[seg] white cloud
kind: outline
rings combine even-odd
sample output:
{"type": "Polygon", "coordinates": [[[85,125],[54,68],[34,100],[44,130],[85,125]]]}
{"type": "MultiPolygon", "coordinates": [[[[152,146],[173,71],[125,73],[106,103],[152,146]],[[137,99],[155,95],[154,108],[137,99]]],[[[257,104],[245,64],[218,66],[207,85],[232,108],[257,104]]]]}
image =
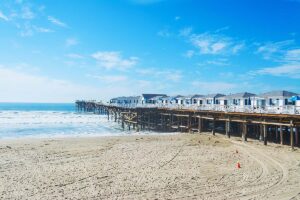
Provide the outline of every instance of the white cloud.
{"type": "Polygon", "coordinates": [[[213,32],[218,33],[219,33],[229,29],[230,27],[229,26],[225,26],[225,27],[220,28],[213,32]]]}
{"type": "Polygon", "coordinates": [[[88,74],[87,77],[89,77],[102,81],[106,83],[113,83],[125,81],[128,79],[127,76],[119,75],[94,75],[88,74]]]}
{"type": "Polygon", "coordinates": [[[297,79],[299,79],[300,77],[300,48],[292,48],[291,45],[295,44],[294,40],[284,40],[286,41],[274,42],[270,42],[260,46],[257,50],[257,53],[261,53],[262,54],[264,59],[271,60],[280,64],[274,67],[267,67],[259,69],[254,71],[250,71],[248,74],[253,77],[259,75],[266,75],[286,77],[297,79]]]}
{"type": "Polygon", "coordinates": [[[181,29],[179,32],[179,36],[184,36],[185,37],[189,36],[192,32],[193,31],[192,27],[188,27],[181,29]]]}
{"type": "Polygon", "coordinates": [[[161,30],[156,34],[161,37],[166,37],[166,38],[171,36],[171,34],[167,28],[161,30]]]}
{"type": "Polygon", "coordinates": [[[211,50],[213,51],[210,51],[214,54],[221,51],[225,48],[227,48],[225,47],[229,45],[225,42],[217,42],[211,45],[211,50]]]}
{"type": "Polygon", "coordinates": [[[0,12],[0,19],[5,20],[3,21],[8,21],[10,19],[5,15],[4,14],[1,10],[0,12]]]}
{"type": "Polygon", "coordinates": [[[138,60],[138,58],[136,57],[130,57],[126,59],[122,58],[122,56],[120,52],[112,51],[100,51],[90,55],[97,61],[99,65],[107,69],[118,69],[122,70],[130,68],[136,65],[138,60]]]}
{"type": "Polygon", "coordinates": [[[191,27],[187,27],[185,28],[180,30],[179,32],[179,36],[185,37],[189,43],[190,43],[199,50],[199,54],[216,55],[222,54],[225,55],[237,54],[241,50],[243,49],[245,45],[244,42],[235,40],[231,37],[225,36],[218,33],[220,32],[228,29],[230,27],[224,27],[215,31],[212,33],[207,32],[199,34],[193,33],[193,29],[191,27]]]}
{"type": "Polygon", "coordinates": [[[73,102],[77,99],[92,99],[99,98],[98,94],[102,93],[102,90],[91,87],[75,84],[69,81],[63,80],[52,79],[44,76],[34,75],[26,73],[6,67],[0,66],[0,77],[1,75],[0,84],[0,102],[73,102]]]}
{"type": "Polygon", "coordinates": [[[212,55],[221,54],[235,54],[242,49],[244,45],[241,43],[235,41],[230,37],[214,34],[205,33],[201,34],[193,34],[189,35],[189,39],[192,44],[197,48],[199,49],[200,54],[214,54],[212,55]]]}
{"type": "Polygon", "coordinates": [[[300,49],[292,49],[294,50],[290,50],[286,51],[284,58],[284,60],[289,62],[294,61],[300,61],[300,49]]]}
{"type": "Polygon", "coordinates": [[[66,28],[67,26],[65,23],[58,19],[52,16],[48,16],[48,20],[53,24],[58,26],[66,28]]]}
{"type": "Polygon", "coordinates": [[[224,58],[218,58],[220,59],[208,60],[202,63],[198,63],[199,66],[213,65],[220,66],[228,66],[229,64],[229,63],[228,59],[224,58]]]}
{"type": "Polygon", "coordinates": [[[235,54],[236,54],[245,47],[245,44],[243,43],[239,43],[241,44],[237,44],[232,47],[232,53],[235,54]]]}
{"type": "Polygon", "coordinates": [[[55,32],[53,30],[46,28],[35,26],[34,25],[34,29],[38,32],[43,33],[48,33],[55,32]]]}
{"type": "Polygon", "coordinates": [[[184,55],[185,57],[190,58],[194,56],[195,54],[196,53],[192,50],[188,50],[184,55]]]}
{"type": "Polygon", "coordinates": [[[210,82],[197,81],[193,81],[192,84],[193,87],[198,87],[196,88],[195,89],[195,90],[200,90],[198,89],[199,87],[201,91],[202,90],[203,93],[224,93],[229,92],[238,87],[236,84],[225,82],[214,82],[208,81],[210,82]]]}
{"type": "Polygon", "coordinates": [[[174,21],[178,21],[182,18],[180,16],[176,16],[174,19],[176,20],[174,21]]]}
{"type": "Polygon", "coordinates": [[[271,60],[270,59],[277,61],[276,60],[282,59],[282,54],[285,54],[286,52],[286,48],[294,43],[294,40],[284,40],[286,41],[274,42],[269,42],[262,45],[259,45],[258,49],[257,49],[256,53],[262,54],[263,58],[267,60],[271,60]]]}
{"type": "Polygon", "coordinates": [[[25,7],[22,7],[21,17],[24,19],[29,20],[35,18],[35,15],[28,6],[23,6],[25,7]]]}
{"type": "Polygon", "coordinates": [[[20,34],[22,37],[26,37],[31,36],[34,34],[34,30],[31,24],[29,23],[25,23],[24,25],[19,27],[20,31],[21,30],[20,34]]]}
{"type": "Polygon", "coordinates": [[[82,59],[85,57],[79,54],[69,53],[71,54],[67,54],[66,56],[73,59],[82,59]]]}
{"type": "Polygon", "coordinates": [[[79,43],[77,39],[73,38],[67,38],[65,42],[65,45],[68,47],[74,46],[78,44],[79,43]]]}
{"type": "Polygon", "coordinates": [[[168,80],[175,82],[177,82],[181,80],[182,78],[182,74],[179,72],[166,72],[168,73],[164,73],[165,79],[168,80]]]}
{"type": "Polygon", "coordinates": [[[32,23],[28,21],[23,24],[16,27],[20,30],[20,35],[23,37],[27,37],[32,36],[36,33],[49,33],[54,32],[53,30],[46,28],[37,26],[30,24],[32,23]]]}
{"type": "Polygon", "coordinates": [[[146,69],[138,69],[136,72],[141,75],[146,76],[150,76],[161,80],[162,79],[174,82],[177,82],[181,80],[182,78],[182,72],[177,70],[161,70],[153,68],[150,68],[146,69]]]}
{"type": "Polygon", "coordinates": [[[254,71],[250,72],[250,74],[255,75],[268,75],[279,76],[283,76],[291,78],[300,79],[300,62],[296,62],[292,63],[289,63],[274,67],[269,67],[254,71]]]}

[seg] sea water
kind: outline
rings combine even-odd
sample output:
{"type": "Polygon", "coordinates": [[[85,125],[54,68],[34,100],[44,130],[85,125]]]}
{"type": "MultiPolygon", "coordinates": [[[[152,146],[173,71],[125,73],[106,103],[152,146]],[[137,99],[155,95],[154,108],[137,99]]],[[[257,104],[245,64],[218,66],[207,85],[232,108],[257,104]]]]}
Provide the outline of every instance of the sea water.
{"type": "MultiPolygon", "coordinates": [[[[111,120],[109,121],[105,115],[98,115],[91,113],[78,113],[75,109],[75,104],[59,104],[37,103],[0,103],[0,139],[9,138],[40,137],[38,138],[61,137],[72,137],[105,136],[115,136],[133,134],[137,134],[137,132],[122,130],[120,124],[111,120]]],[[[145,132],[144,132],[144,134],[150,134],[145,132]]]]}

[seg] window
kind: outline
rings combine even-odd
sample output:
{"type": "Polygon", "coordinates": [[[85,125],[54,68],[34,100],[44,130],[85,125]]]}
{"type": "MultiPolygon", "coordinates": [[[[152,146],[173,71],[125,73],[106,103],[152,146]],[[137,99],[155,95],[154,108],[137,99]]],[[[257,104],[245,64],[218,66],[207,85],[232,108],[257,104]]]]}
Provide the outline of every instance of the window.
{"type": "Polygon", "coordinates": [[[271,97],[269,100],[269,105],[273,105],[273,101],[271,97]]]}
{"type": "Polygon", "coordinates": [[[195,99],[193,100],[194,104],[197,104],[197,100],[195,99]]]}
{"type": "Polygon", "coordinates": [[[201,101],[200,99],[200,105],[204,104],[203,103],[202,99],[201,101]]]}
{"type": "Polygon", "coordinates": [[[288,99],[285,99],[285,105],[288,105],[288,99]]]}
{"type": "Polygon", "coordinates": [[[244,101],[244,105],[248,105],[248,99],[245,99],[244,101]]]}

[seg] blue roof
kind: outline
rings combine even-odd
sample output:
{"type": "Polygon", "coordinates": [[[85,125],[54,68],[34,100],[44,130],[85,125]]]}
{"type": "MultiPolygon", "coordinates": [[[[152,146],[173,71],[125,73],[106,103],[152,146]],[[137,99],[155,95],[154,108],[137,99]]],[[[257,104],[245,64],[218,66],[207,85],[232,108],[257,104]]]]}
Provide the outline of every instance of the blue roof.
{"type": "Polygon", "coordinates": [[[291,101],[295,101],[300,100],[300,96],[292,96],[292,97],[288,99],[291,101]]]}

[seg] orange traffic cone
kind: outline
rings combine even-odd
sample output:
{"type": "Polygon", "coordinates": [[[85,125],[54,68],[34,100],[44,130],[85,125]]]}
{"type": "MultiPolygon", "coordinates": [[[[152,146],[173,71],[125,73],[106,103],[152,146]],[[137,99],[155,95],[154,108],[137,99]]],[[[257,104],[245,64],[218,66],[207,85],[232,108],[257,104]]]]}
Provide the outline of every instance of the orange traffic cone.
{"type": "Polygon", "coordinates": [[[236,166],[237,166],[238,169],[241,168],[240,162],[238,161],[236,166]]]}

